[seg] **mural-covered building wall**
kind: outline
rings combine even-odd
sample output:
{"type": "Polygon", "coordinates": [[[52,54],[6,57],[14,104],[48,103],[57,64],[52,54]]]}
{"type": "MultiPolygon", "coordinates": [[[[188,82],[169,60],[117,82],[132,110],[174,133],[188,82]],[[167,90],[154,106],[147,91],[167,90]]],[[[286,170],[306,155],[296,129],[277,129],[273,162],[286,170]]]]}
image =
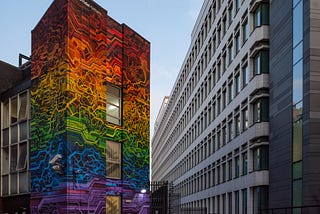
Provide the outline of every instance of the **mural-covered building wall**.
{"type": "Polygon", "coordinates": [[[142,194],[141,190],[148,189],[149,177],[149,153],[150,63],[150,43],[124,24],[120,24],[108,16],[107,12],[91,0],[55,0],[32,32],[32,53],[31,124],[30,162],[31,180],[31,213],[65,213],[69,211],[86,211],[94,213],[123,213],[148,212],[148,194],[142,194]]]}

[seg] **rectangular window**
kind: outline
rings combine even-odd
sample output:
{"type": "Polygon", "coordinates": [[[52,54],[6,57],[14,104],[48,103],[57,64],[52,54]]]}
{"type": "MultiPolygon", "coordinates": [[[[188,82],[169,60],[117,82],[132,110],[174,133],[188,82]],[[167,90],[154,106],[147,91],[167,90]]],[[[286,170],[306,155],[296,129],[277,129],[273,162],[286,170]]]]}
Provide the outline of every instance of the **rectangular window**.
{"type": "Polygon", "coordinates": [[[269,162],[268,159],[269,155],[268,146],[261,146],[253,149],[253,170],[256,171],[263,170],[267,170],[269,166],[269,162]]]}
{"type": "Polygon", "coordinates": [[[20,143],[19,147],[18,162],[17,166],[17,170],[22,170],[27,168],[27,156],[28,146],[26,142],[22,143],[20,143]]]}
{"type": "Polygon", "coordinates": [[[246,108],[242,110],[242,130],[244,131],[248,129],[248,109],[246,108]]]}
{"type": "Polygon", "coordinates": [[[228,47],[229,57],[229,64],[231,64],[231,63],[234,59],[234,51],[233,44],[232,41],[228,47]]]}
{"type": "Polygon", "coordinates": [[[238,73],[235,77],[235,95],[238,95],[240,93],[241,89],[240,74],[238,73]]]}
{"type": "Polygon", "coordinates": [[[249,80],[249,71],[248,66],[247,64],[243,66],[242,69],[242,87],[244,87],[248,84],[249,80]]]}
{"type": "Polygon", "coordinates": [[[240,50],[241,45],[240,42],[240,35],[238,32],[235,36],[235,44],[236,52],[237,54],[240,50]]]}
{"type": "Polygon", "coordinates": [[[249,33],[248,20],[247,20],[243,23],[242,28],[242,40],[243,44],[246,42],[249,37],[249,33]]]}
{"type": "Polygon", "coordinates": [[[268,207],[268,187],[266,186],[258,186],[253,188],[253,214],[259,214],[261,213],[261,209],[267,209],[268,207]]]}
{"type": "Polygon", "coordinates": [[[232,193],[230,193],[232,192],[228,193],[228,213],[231,214],[232,214],[232,193]]]}
{"type": "Polygon", "coordinates": [[[9,127],[9,101],[5,101],[7,102],[4,102],[2,106],[3,106],[2,113],[2,118],[3,124],[2,128],[4,129],[9,127]]]}
{"type": "Polygon", "coordinates": [[[229,27],[232,23],[234,15],[233,5],[231,4],[229,7],[228,11],[229,25],[229,27]]]}
{"type": "Polygon", "coordinates": [[[109,178],[117,179],[121,179],[121,144],[119,143],[114,142],[110,141],[107,141],[106,144],[106,176],[109,178]]]}
{"type": "Polygon", "coordinates": [[[259,27],[263,25],[268,25],[269,23],[269,5],[267,4],[262,4],[257,7],[257,8],[254,12],[254,28],[259,27]]]}
{"type": "Polygon", "coordinates": [[[233,137],[233,121],[231,121],[233,120],[229,121],[228,126],[228,140],[231,141],[233,137]]]}
{"type": "Polygon", "coordinates": [[[235,178],[239,177],[240,173],[240,160],[238,155],[236,158],[235,156],[235,178]]]}
{"type": "Polygon", "coordinates": [[[264,74],[269,73],[269,52],[267,51],[261,51],[254,57],[253,62],[254,60],[254,75],[264,74]]]}
{"type": "Polygon", "coordinates": [[[109,214],[121,214],[121,197],[119,196],[106,196],[106,213],[109,214]]]}
{"type": "Polygon", "coordinates": [[[242,212],[243,214],[247,214],[247,209],[248,211],[247,206],[248,206],[247,201],[248,201],[247,196],[248,198],[247,193],[247,189],[243,189],[242,192],[242,212]]]}
{"type": "Polygon", "coordinates": [[[239,200],[239,191],[235,191],[235,214],[239,214],[239,203],[240,205],[239,200]]]}
{"type": "Polygon", "coordinates": [[[253,122],[255,123],[264,122],[268,122],[269,120],[269,99],[267,98],[261,98],[259,99],[253,103],[253,122]]]}
{"type": "Polygon", "coordinates": [[[231,180],[232,178],[232,160],[229,160],[228,163],[228,180],[231,180]]]}
{"type": "Polygon", "coordinates": [[[240,133],[240,115],[239,114],[235,116],[235,136],[238,136],[240,133]]]}
{"type": "Polygon", "coordinates": [[[17,97],[12,98],[9,100],[11,100],[10,105],[10,111],[11,109],[10,118],[11,118],[10,121],[11,123],[9,124],[13,124],[16,123],[18,118],[17,107],[17,97]]]}
{"type": "Polygon", "coordinates": [[[20,122],[22,120],[26,120],[28,115],[28,94],[29,93],[25,92],[21,94],[20,93],[19,100],[19,118],[20,122]]]}
{"type": "Polygon", "coordinates": [[[242,175],[246,175],[248,170],[248,157],[247,152],[246,152],[242,154],[242,175]]]}
{"type": "Polygon", "coordinates": [[[107,118],[106,118],[108,122],[118,125],[121,125],[121,89],[109,83],[106,84],[107,96],[107,104],[106,108],[107,118]]]}
{"type": "Polygon", "coordinates": [[[233,81],[231,81],[228,85],[228,102],[230,103],[232,101],[233,97],[233,81]]]}

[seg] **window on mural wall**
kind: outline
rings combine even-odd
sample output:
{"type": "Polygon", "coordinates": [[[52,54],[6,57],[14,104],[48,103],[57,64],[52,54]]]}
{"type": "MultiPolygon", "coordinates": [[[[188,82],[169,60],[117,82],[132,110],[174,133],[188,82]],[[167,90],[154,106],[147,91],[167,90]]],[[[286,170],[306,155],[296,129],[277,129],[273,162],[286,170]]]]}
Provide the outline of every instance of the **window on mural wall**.
{"type": "Polygon", "coordinates": [[[106,87],[107,93],[106,100],[107,98],[106,110],[107,118],[106,118],[108,122],[119,125],[121,125],[121,89],[109,83],[107,83],[106,87]]]}
{"type": "Polygon", "coordinates": [[[121,179],[121,144],[119,143],[114,142],[110,141],[107,141],[106,144],[106,175],[108,178],[117,179],[121,179]]]}
{"type": "Polygon", "coordinates": [[[121,197],[119,196],[106,196],[106,213],[109,214],[120,214],[121,212],[121,197]]]}

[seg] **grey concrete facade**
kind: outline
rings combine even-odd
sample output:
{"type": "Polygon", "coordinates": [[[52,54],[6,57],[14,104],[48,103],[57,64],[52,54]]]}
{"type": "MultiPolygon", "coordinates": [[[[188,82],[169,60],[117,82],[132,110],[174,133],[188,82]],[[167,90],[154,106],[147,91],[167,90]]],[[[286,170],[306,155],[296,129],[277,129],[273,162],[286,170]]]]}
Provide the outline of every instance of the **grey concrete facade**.
{"type": "MultiPolygon", "coordinates": [[[[259,208],[267,208],[257,205],[258,196],[267,197],[266,189],[269,183],[269,172],[267,166],[257,166],[257,153],[262,153],[260,148],[268,148],[269,124],[268,119],[263,120],[255,118],[256,104],[262,100],[268,100],[269,94],[269,76],[268,72],[256,74],[255,60],[258,55],[269,50],[269,27],[267,23],[255,27],[255,12],[269,1],[233,0],[229,1],[225,0],[218,1],[206,0],[203,5],[192,34],[191,44],[177,79],[171,93],[166,110],[152,139],[152,180],[173,182],[175,191],[181,195],[181,207],[186,208],[206,208],[207,213],[257,213],[259,208]]],[[[268,164],[266,159],[264,164],[268,164]]]]}

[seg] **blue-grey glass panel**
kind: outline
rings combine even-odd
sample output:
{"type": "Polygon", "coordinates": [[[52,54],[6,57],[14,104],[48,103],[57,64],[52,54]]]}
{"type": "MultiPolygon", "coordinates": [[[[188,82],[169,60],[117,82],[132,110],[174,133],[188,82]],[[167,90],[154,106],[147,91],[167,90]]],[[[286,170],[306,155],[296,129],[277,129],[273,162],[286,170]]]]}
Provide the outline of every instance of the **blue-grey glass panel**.
{"type": "Polygon", "coordinates": [[[300,2],[303,0],[293,0],[293,8],[300,2]]]}
{"type": "Polygon", "coordinates": [[[301,41],[293,50],[293,65],[297,63],[299,60],[303,58],[303,42],[301,41]]]}
{"type": "Polygon", "coordinates": [[[299,206],[303,205],[302,204],[302,179],[297,180],[293,181],[293,204],[292,204],[294,207],[299,206]]]}
{"type": "Polygon", "coordinates": [[[302,178],[302,161],[300,161],[293,164],[293,179],[295,180],[301,178],[302,178]]]}
{"type": "Polygon", "coordinates": [[[293,162],[296,162],[302,160],[302,111],[302,102],[299,102],[293,106],[292,112],[293,116],[293,162]]]}
{"type": "Polygon", "coordinates": [[[303,62],[301,59],[297,64],[293,66],[293,104],[295,104],[302,100],[303,88],[303,62]]]}
{"type": "Polygon", "coordinates": [[[295,47],[303,38],[303,6],[301,1],[295,8],[293,11],[293,47],[295,47]]]}

